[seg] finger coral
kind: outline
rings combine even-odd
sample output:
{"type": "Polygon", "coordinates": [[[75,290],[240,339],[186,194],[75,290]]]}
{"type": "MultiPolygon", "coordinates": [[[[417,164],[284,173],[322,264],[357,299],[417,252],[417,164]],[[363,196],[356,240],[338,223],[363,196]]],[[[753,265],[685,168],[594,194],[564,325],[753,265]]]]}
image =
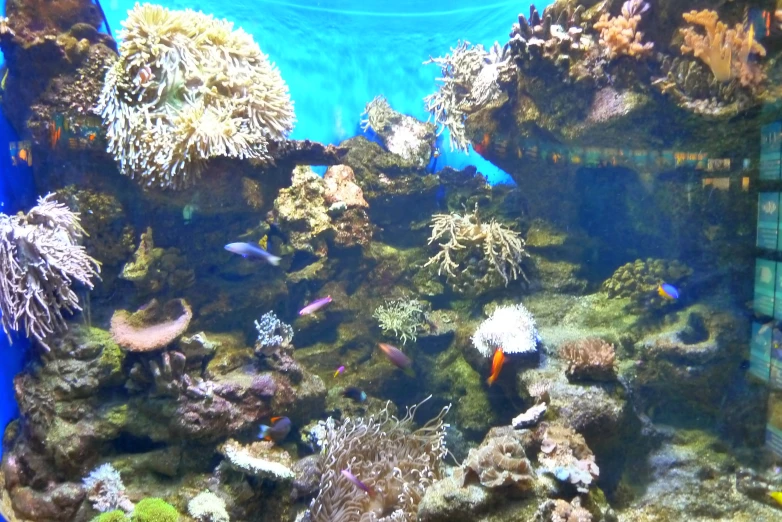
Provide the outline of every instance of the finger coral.
{"type": "Polygon", "coordinates": [[[640,0],[628,0],[623,4],[620,16],[612,17],[608,14],[603,14],[598,22],[594,24],[594,28],[601,31],[599,42],[605,51],[606,55],[610,60],[624,55],[637,58],[648,56],[654,47],[652,42],[642,43],[643,33],[637,30],[643,14],[650,8],[649,4],[640,0]]]}
{"type": "Polygon", "coordinates": [[[84,247],[78,244],[84,233],[78,215],[54,199],[53,194],[38,199],[38,204],[26,214],[20,213],[14,216],[0,214],[0,311],[2,315],[0,321],[7,335],[12,330],[23,330],[26,336],[37,341],[48,350],[46,339],[52,334],[66,330],[67,326],[62,311],[73,313],[81,310],[77,296],[71,286],[77,281],[92,290],[92,280],[100,271],[99,262],[87,255],[84,247]]]}
{"type": "Polygon", "coordinates": [[[293,106],[287,87],[278,70],[261,51],[250,35],[240,29],[234,31],[232,23],[190,10],[176,11],[149,4],[135,4],[120,33],[120,58],[107,72],[104,86],[96,109],[101,115],[107,132],[108,150],[119,164],[120,171],[150,187],[181,189],[192,185],[204,169],[206,160],[219,156],[269,161],[267,146],[270,140],[281,140],[292,128],[294,120],[293,106]]]}
{"type": "Polygon", "coordinates": [[[615,379],[615,353],[614,346],[598,338],[586,338],[565,343],[560,350],[560,356],[568,363],[566,374],[569,380],[592,380],[605,381],[615,379]]]}
{"type": "Polygon", "coordinates": [[[738,23],[732,29],[720,20],[716,11],[706,10],[698,11],[694,10],[683,14],[684,19],[692,25],[701,27],[705,34],[692,27],[682,28],[681,32],[684,42],[681,47],[681,53],[691,53],[708,65],[717,80],[721,82],[728,82],[736,78],[743,87],[756,87],[763,81],[764,76],[758,65],[750,61],[750,56],[754,54],[765,56],[766,50],[755,38],[753,25],[747,31],[742,24],[738,23]]]}
{"type": "Polygon", "coordinates": [[[420,404],[408,409],[407,415],[400,420],[391,415],[386,406],[377,417],[347,419],[339,425],[331,417],[327,423],[322,443],[325,451],[324,470],[320,483],[320,491],[310,506],[309,513],[311,522],[412,521],[417,520],[417,507],[426,489],[441,476],[440,463],[446,452],[444,438],[447,425],[442,420],[450,407],[443,408],[438,415],[416,431],[412,429],[414,415],[420,404]],[[344,475],[342,470],[347,470],[374,491],[373,495],[365,494],[344,475]]]}

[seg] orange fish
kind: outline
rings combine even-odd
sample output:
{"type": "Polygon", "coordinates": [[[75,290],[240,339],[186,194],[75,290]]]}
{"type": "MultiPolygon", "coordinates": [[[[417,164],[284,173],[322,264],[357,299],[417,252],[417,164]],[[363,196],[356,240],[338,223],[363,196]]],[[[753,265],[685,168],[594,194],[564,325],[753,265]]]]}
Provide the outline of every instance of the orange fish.
{"type": "Polygon", "coordinates": [[[495,382],[499,375],[501,370],[504,363],[505,358],[504,353],[501,347],[496,349],[493,357],[492,364],[491,373],[487,381],[490,387],[495,382]]]}
{"type": "Polygon", "coordinates": [[[482,154],[486,152],[491,142],[491,138],[489,134],[485,133],[481,142],[473,145],[473,149],[480,154],[482,154]]]}

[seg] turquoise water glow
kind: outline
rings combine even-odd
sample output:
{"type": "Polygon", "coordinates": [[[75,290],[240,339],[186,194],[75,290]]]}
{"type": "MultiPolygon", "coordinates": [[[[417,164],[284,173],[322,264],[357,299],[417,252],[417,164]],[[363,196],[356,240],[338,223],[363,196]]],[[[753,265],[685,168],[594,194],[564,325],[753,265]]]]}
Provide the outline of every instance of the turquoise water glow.
{"type": "MultiPolygon", "coordinates": [[[[462,0],[424,3],[411,0],[395,2],[369,2],[357,0],[331,0],[315,2],[290,2],[270,0],[239,2],[193,2],[177,0],[162,3],[172,9],[192,8],[229,20],[253,35],[263,51],[277,64],[290,88],[298,120],[291,138],[306,139],[335,144],[361,132],[358,124],[365,105],[377,95],[384,95],[394,109],[424,120],[428,117],[422,99],[436,90],[435,78],[440,75],[436,65],[421,65],[431,56],[440,56],[461,38],[490,47],[495,41],[506,42],[512,24],[519,12],[529,12],[529,3],[510,1],[482,4],[462,0]]],[[[446,137],[442,150],[444,162],[458,168],[473,164],[494,183],[511,181],[505,173],[476,154],[449,153],[446,137]]],[[[112,29],[116,34],[134,0],[113,0],[101,3],[112,29]]]]}

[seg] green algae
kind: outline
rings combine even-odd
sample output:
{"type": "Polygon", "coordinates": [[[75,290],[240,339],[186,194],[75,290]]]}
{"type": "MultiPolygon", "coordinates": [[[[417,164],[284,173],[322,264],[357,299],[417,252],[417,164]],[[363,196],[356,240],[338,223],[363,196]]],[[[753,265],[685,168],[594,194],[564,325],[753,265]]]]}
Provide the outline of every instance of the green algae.
{"type": "Polygon", "coordinates": [[[139,502],[134,509],[132,516],[132,522],[177,522],[179,519],[179,514],[176,508],[159,498],[146,498],[139,502]]]}

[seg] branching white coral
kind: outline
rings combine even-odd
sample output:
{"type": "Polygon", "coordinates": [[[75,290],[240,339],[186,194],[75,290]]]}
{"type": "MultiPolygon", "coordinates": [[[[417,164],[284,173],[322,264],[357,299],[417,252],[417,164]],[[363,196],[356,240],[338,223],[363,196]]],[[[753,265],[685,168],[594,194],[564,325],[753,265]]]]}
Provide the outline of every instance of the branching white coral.
{"type": "Polygon", "coordinates": [[[469,142],[466,136],[464,123],[467,114],[473,107],[481,105],[493,97],[500,66],[506,65],[506,61],[494,63],[481,45],[472,47],[468,42],[460,42],[445,57],[428,59],[424,64],[434,63],[440,66],[442,77],[437,79],[441,84],[438,91],[424,98],[426,109],[439,127],[438,136],[445,129],[449,129],[451,150],[457,149],[467,151],[469,142]]]}
{"type": "Polygon", "coordinates": [[[417,507],[426,489],[440,477],[440,463],[446,452],[444,437],[447,425],[442,421],[450,406],[443,408],[438,415],[421,428],[412,431],[413,419],[419,404],[408,409],[406,416],[401,421],[390,414],[387,406],[377,417],[348,419],[339,424],[333,421],[327,422],[327,432],[324,444],[324,472],[321,478],[319,493],[310,506],[310,521],[315,522],[367,522],[416,521],[417,507]],[[361,492],[341,473],[348,470],[376,493],[371,497],[361,492]]]}
{"type": "Polygon", "coordinates": [[[288,89],[278,70],[261,51],[250,35],[240,29],[234,31],[232,23],[190,10],[176,11],[150,4],[136,5],[123,25],[121,33],[120,58],[107,72],[103,89],[96,108],[103,118],[109,144],[108,151],[113,154],[123,174],[139,179],[147,186],[178,189],[190,186],[201,173],[208,159],[217,156],[269,160],[267,146],[270,140],[281,140],[293,128],[294,116],[288,89]]]}
{"type": "Polygon", "coordinates": [[[62,311],[73,313],[81,310],[76,294],[71,287],[77,281],[92,290],[92,280],[100,271],[99,262],[87,255],[85,248],[77,243],[85,233],[81,226],[78,214],[72,212],[64,205],[55,201],[53,193],[39,199],[38,204],[25,215],[20,213],[14,216],[0,215],[0,311],[2,315],[0,321],[6,334],[23,328],[27,337],[35,339],[47,350],[46,338],[55,333],[64,331],[67,327],[62,311]]]}
{"type": "Polygon", "coordinates": [[[94,509],[100,512],[105,512],[120,509],[129,512],[133,510],[133,505],[125,493],[125,487],[120,474],[111,464],[107,463],[92,470],[82,481],[88,498],[92,504],[94,509]]]}
{"type": "Polygon", "coordinates": [[[480,222],[477,206],[472,213],[459,214],[455,213],[434,215],[431,227],[432,231],[428,244],[443,240],[439,245],[441,250],[424,265],[439,264],[438,274],[445,273],[454,278],[458,277],[456,271],[460,269],[460,264],[452,258],[459,251],[472,248],[480,248],[490,265],[505,282],[506,286],[511,280],[515,280],[520,276],[527,280],[521,265],[524,258],[528,256],[525,249],[525,243],[520,234],[510,229],[493,219],[487,223],[480,222]]]}
{"type": "Polygon", "coordinates": [[[530,312],[521,304],[509,306],[502,306],[497,308],[490,317],[481,323],[471,338],[474,346],[483,356],[489,357],[500,347],[505,354],[524,353],[532,353],[537,351],[538,335],[534,318],[530,312]]]}

